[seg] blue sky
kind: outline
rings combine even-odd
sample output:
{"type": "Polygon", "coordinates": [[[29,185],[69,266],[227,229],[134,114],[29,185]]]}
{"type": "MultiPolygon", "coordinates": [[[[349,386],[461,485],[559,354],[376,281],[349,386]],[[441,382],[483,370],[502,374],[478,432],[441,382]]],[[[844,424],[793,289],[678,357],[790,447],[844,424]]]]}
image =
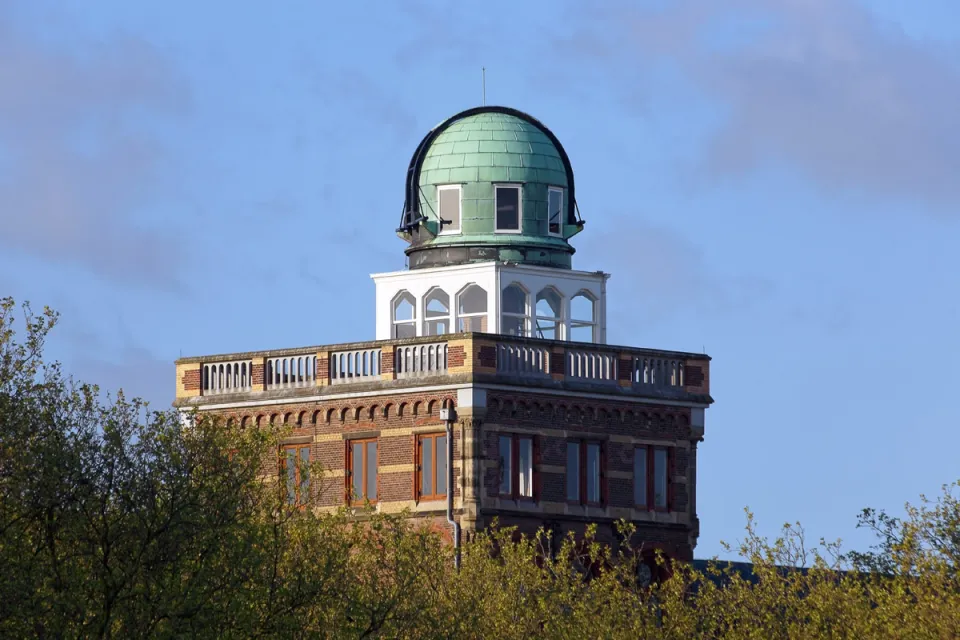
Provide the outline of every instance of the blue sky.
{"type": "Polygon", "coordinates": [[[64,319],[50,348],[72,374],[168,406],[173,394],[173,360],[179,356],[369,339],[374,335],[374,290],[367,274],[402,268],[404,244],[393,234],[401,211],[406,162],[425,131],[451,114],[480,102],[480,66],[487,66],[487,102],[520,108],[545,122],[563,142],[574,164],[585,232],[576,238],[575,267],[611,271],[609,313],[611,343],[709,352],[714,396],[699,457],[699,508],[702,526],[698,557],[723,553],[718,542],[741,536],[744,505],[756,512],[762,533],[799,519],[811,536],[865,544],[854,517],[864,505],[893,509],[960,477],[959,457],[960,240],[960,80],[957,8],[952,0],[857,2],[853,0],[758,0],[579,3],[571,2],[397,3],[59,2],[0,0],[0,293],[58,308],[64,319]]]}

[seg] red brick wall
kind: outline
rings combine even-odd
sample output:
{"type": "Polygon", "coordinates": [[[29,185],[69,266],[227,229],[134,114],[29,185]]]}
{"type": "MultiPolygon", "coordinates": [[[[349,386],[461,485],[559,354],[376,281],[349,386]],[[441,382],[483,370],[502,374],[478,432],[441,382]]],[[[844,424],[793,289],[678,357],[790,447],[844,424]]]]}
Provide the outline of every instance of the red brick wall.
{"type": "Polygon", "coordinates": [[[194,369],[185,371],[181,381],[183,386],[184,390],[190,391],[199,390],[201,383],[201,370],[199,369],[194,369]]]}

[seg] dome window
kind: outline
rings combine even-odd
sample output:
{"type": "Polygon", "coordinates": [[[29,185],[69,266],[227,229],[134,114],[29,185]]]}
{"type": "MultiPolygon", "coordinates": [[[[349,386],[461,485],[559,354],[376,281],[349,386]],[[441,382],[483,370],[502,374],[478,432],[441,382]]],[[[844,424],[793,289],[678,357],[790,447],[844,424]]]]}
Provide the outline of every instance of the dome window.
{"type": "Polygon", "coordinates": [[[459,332],[487,332],[487,291],[475,284],[470,284],[458,296],[458,308],[457,319],[459,332]]]}
{"type": "Polygon", "coordinates": [[[523,336],[528,335],[529,317],[527,306],[527,292],[518,284],[512,284],[503,290],[502,298],[501,334],[523,336]]]}
{"type": "Polygon", "coordinates": [[[496,210],[495,231],[501,233],[520,233],[522,212],[521,207],[521,185],[495,185],[495,206],[496,210]]]}
{"type": "Polygon", "coordinates": [[[450,317],[449,296],[441,289],[434,289],[425,298],[425,327],[424,335],[434,336],[435,335],[443,335],[450,332],[450,317]]]}
{"type": "Polygon", "coordinates": [[[579,342],[596,342],[596,303],[594,298],[584,290],[571,299],[570,339],[579,342]]]}
{"type": "Polygon", "coordinates": [[[392,319],[393,327],[393,338],[411,338],[416,336],[416,299],[408,292],[404,291],[395,296],[392,306],[393,315],[392,319]]]}
{"type": "Polygon", "coordinates": [[[437,192],[438,212],[440,220],[440,234],[459,234],[461,230],[461,189],[460,185],[442,185],[437,187],[437,192]]]}
{"type": "Polygon", "coordinates": [[[536,314],[535,318],[536,326],[534,337],[555,340],[561,339],[562,315],[562,299],[559,293],[551,287],[543,289],[537,296],[536,303],[536,314]]]}
{"type": "Polygon", "coordinates": [[[548,235],[555,236],[562,236],[562,231],[563,189],[555,187],[548,187],[548,235]]]}

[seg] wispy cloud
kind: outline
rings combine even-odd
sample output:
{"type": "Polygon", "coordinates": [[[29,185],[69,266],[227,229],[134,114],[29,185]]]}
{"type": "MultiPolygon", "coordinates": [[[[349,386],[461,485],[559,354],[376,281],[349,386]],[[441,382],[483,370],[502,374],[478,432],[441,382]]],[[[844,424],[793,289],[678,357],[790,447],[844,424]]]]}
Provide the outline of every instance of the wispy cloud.
{"type": "MultiPolygon", "coordinates": [[[[955,123],[960,110],[960,69],[948,53],[932,43],[909,38],[897,25],[884,23],[856,0],[752,0],[686,0],[659,10],[637,8],[633,4],[591,13],[564,47],[619,74],[624,87],[636,86],[651,67],[661,62],[678,69],[722,107],[723,120],[708,143],[700,166],[704,176],[727,178],[778,164],[795,168],[824,189],[922,203],[937,211],[957,212],[960,201],[960,183],[953,174],[960,161],[960,130],[955,123]]],[[[625,89],[624,97],[634,97],[634,91],[625,89]]]]}
{"type": "Polygon", "coordinates": [[[11,251],[22,251],[45,260],[81,266],[108,280],[171,290],[179,289],[180,243],[172,231],[145,225],[138,220],[144,206],[157,206],[169,185],[170,163],[160,135],[153,133],[156,125],[175,121],[186,109],[188,91],[166,58],[143,40],[115,35],[84,46],[58,47],[22,28],[0,7],[0,245],[11,251]]]}

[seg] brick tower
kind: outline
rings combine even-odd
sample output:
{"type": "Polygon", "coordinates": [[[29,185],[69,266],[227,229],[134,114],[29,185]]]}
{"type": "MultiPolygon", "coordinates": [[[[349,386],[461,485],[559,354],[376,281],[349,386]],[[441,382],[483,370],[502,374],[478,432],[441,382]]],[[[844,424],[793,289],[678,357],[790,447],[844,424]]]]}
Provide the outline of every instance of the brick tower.
{"type": "Polygon", "coordinates": [[[544,526],[558,533],[583,530],[588,523],[598,523],[598,537],[613,543],[617,519],[633,521],[643,545],[679,559],[692,559],[700,525],[696,513],[696,451],[704,431],[704,411],[710,405],[708,356],[606,344],[606,273],[573,270],[571,238],[584,229],[576,204],[573,167],[552,131],[527,114],[503,107],[481,107],[458,113],[430,131],[416,149],[407,170],[405,204],[398,235],[407,242],[408,270],[376,275],[376,337],[374,341],[178,359],[176,366],[176,407],[216,412],[245,427],[281,422],[293,427],[278,456],[265,462],[268,470],[285,476],[291,501],[310,491],[322,509],[347,505],[358,519],[373,510],[399,512],[468,534],[497,521],[529,533],[544,526]],[[305,478],[297,460],[320,462],[323,477],[305,478]]]}

